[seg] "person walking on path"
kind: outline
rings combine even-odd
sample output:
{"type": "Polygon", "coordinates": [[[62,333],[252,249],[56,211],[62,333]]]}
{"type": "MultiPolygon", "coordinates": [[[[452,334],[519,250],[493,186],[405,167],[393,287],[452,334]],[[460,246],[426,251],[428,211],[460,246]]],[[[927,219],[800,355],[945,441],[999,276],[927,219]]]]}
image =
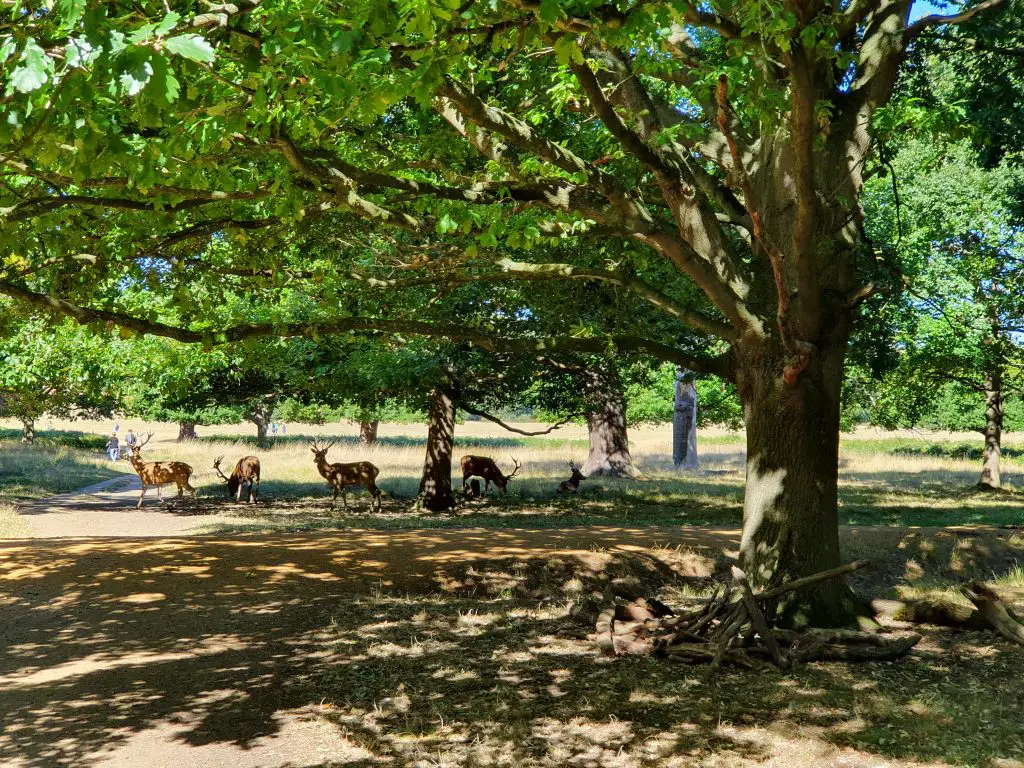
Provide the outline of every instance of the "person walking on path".
{"type": "Polygon", "coordinates": [[[116,462],[119,458],[119,441],[116,433],[113,433],[108,441],[106,445],[106,449],[111,462],[116,462]]]}
{"type": "Polygon", "coordinates": [[[137,443],[137,438],[133,431],[129,428],[126,434],[124,439],[126,451],[131,452],[131,451],[137,443]]]}

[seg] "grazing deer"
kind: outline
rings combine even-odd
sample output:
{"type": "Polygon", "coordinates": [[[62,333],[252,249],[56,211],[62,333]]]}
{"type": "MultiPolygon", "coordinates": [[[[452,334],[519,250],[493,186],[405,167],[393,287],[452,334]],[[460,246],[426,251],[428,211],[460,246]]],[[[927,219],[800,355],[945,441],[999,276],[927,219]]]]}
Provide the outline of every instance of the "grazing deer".
{"type": "Polygon", "coordinates": [[[336,505],[337,496],[340,490],[343,501],[343,505],[347,510],[346,487],[364,486],[373,499],[371,506],[379,511],[381,506],[381,492],[374,482],[380,471],[375,465],[367,461],[362,461],[351,463],[327,463],[326,458],[327,451],[335,444],[335,440],[321,449],[315,441],[311,445],[311,449],[314,455],[314,461],[320,474],[325,478],[334,491],[332,507],[336,505]]]}
{"type": "Polygon", "coordinates": [[[586,478],[580,471],[580,465],[570,461],[569,466],[571,471],[571,475],[570,479],[561,482],[557,489],[558,493],[577,493],[580,482],[586,478]]]}
{"type": "Polygon", "coordinates": [[[243,490],[247,488],[249,502],[257,503],[260,481],[260,475],[261,469],[258,457],[249,455],[244,457],[237,462],[230,476],[225,476],[219,467],[224,456],[217,457],[212,467],[227,484],[229,497],[235,497],[237,501],[241,501],[243,490]]]}
{"type": "Polygon", "coordinates": [[[518,472],[522,466],[513,456],[514,470],[508,475],[503,475],[493,460],[487,457],[467,455],[459,459],[463,474],[463,488],[465,492],[469,478],[475,476],[483,478],[485,482],[484,494],[488,492],[492,481],[503,493],[507,493],[507,484],[518,472]]]}
{"type": "Polygon", "coordinates": [[[189,479],[193,471],[191,466],[185,463],[176,461],[162,462],[143,462],[141,456],[141,449],[152,439],[153,433],[149,433],[144,441],[132,446],[129,461],[139,476],[143,488],[136,508],[142,507],[144,497],[149,486],[156,485],[158,498],[162,502],[162,485],[172,482],[176,483],[178,490],[178,498],[182,497],[184,490],[188,490],[196,499],[196,491],[189,483],[189,479]]]}

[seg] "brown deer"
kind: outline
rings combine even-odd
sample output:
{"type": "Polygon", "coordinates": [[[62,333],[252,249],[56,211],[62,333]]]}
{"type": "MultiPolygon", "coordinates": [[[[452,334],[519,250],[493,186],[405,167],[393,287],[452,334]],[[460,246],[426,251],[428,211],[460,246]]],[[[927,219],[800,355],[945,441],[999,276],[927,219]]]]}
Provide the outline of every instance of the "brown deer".
{"type": "Polygon", "coordinates": [[[247,489],[249,502],[257,503],[260,483],[260,475],[261,469],[258,457],[249,455],[244,457],[237,462],[230,476],[225,476],[219,467],[224,456],[217,457],[212,467],[227,484],[229,497],[235,497],[237,501],[241,501],[243,490],[247,489]]]}
{"type": "Polygon", "coordinates": [[[340,490],[343,501],[343,505],[347,510],[346,488],[354,486],[364,486],[372,498],[371,507],[379,511],[381,506],[381,492],[374,482],[380,471],[375,465],[367,461],[362,461],[351,463],[327,463],[326,458],[327,451],[337,442],[333,441],[322,448],[314,441],[311,445],[311,449],[314,455],[314,461],[321,476],[325,478],[334,491],[332,507],[336,505],[337,496],[340,490]]]}
{"type": "Polygon", "coordinates": [[[580,471],[580,466],[574,462],[570,461],[569,466],[571,471],[571,475],[570,479],[561,482],[557,489],[558,493],[577,493],[580,482],[586,478],[580,471]]]}
{"type": "Polygon", "coordinates": [[[132,446],[129,461],[139,476],[142,484],[142,490],[138,501],[137,508],[142,507],[144,497],[149,486],[156,485],[158,498],[162,502],[162,485],[172,482],[176,483],[178,490],[177,497],[182,498],[184,490],[190,491],[194,500],[197,492],[189,483],[189,479],[193,471],[192,467],[186,463],[174,461],[164,462],[143,462],[141,456],[141,449],[152,439],[153,433],[149,433],[144,441],[132,446]]]}
{"type": "Polygon", "coordinates": [[[463,474],[463,490],[465,491],[470,477],[479,477],[484,479],[485,483],[484,494],[488,492],[492,481],[503,493],[507,493],[507,484],[518,472],[522,466],[513,456],[514,470],[508,475],[503,475],[493,460],[487,457],[467,455],[459,459],[463,474]]]}

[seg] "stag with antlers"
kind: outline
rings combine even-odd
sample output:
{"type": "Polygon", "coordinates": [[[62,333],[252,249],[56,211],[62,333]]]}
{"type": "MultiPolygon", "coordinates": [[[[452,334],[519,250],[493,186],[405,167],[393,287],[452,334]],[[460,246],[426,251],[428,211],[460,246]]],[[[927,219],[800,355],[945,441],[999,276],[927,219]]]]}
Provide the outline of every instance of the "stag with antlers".
{"type": "Polygon", "coordinates": [[[141,508],[148,486],[156,485],[159,501],[163,502],[162,491],[162,485],[173,482],[178,486],[177,497],[181,498],[185,490],[189,491],[195,500],[197,491],[188,483],[193,470],[191,466],[185,463],[176,461],[160,462],[143,462],[141,456],[141,449],[149,442],[153,435],[151,431],[143,441],[130,447],[131,451],[129,461],[139,476],[142,486],[137,508],[141,508]]]}
{"type": "Polygon", "coordinates": [[[488,492],[492,481],[503,493],[507,493],[507,484],[518,472],[522,466],[514,457],[510,457],[514,464],[514,470],[508,475],[503,474],[492,459],[485,457],[467,455],[459,459],[463,474],[463,490],[465,491],[469,479],[474,476],[484,479],[485,483],[484,494],[488,492]]]}
{"type": "Polygon", "coordinates": [[[567,480],[561,482],[556,490],[560,493],[577,493],[581,481],[586,478],[581,472],[581,466],[570,460],[569,465],[571,472],[571,477],[567,480]]]}
{"type": "Polygon", "coordinates": [[[240,502],[242,497],[243,491],[247,489],[248,501],[255,504],[258,500],[261,467],[258,457],[249,455],[244,457],[237,462],[230,476],[225,476],[221,470],[220,466],[223,456],[217,457],[212,467],[227,484],[229,497],[233,497],[240,502]]]}
{"type": "Polygon", "coordinates": [[[314,456],[314,461],[319,472],[333,490],[332,508],[336,503],[339,491],[342,495],[343,505],[347,510],[346,488],[364,486],[372,498],[371,507],[379,511],[381,507],[381,492],[374,483],[380,470],[374,465],[366,460],[352,463],[328,463],[326,459],[327,452],[337,441],[333,441],[321,448],[315,440],[310,445],[314,456]]]}

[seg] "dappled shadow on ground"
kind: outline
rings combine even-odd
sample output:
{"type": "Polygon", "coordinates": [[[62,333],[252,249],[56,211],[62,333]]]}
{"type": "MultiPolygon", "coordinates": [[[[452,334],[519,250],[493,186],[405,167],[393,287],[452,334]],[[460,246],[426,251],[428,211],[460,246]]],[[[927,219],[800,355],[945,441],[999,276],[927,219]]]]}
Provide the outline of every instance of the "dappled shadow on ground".
{"type": "Polygon", "coordinates": [[[507,495],[493,491],[482,499],[462,500],[454,511],[433,514],[414,508],[418,479],[410,476],[389,476],[378,483],[384,492],[381,514],[372,513],[364,491],[350,493],[347,513],[340,503],[332,509],[325,483],[268,481],[262,485],[260,505],[233,504],[218,493],[203,492],[200,504],[211,513],[245,517],[250,522],[217,524],[209,530],[263,530],[282,527],[292,530],[353,526],[381,528],[489,526],[543,527],[602,524],[625,525],[666,525],[682,523],[700,525],[739,525],[742,511],[742,489],[737,478],[701,477],[642,480],[596,478],[582,483],[578,494],[558,494],[557,481],[547,478],[526,478],[511,485],[507,495]]]}
{"type": "MultiPolygon", "coordinates": [[[[740,766],[772,760],[788,767],[888,765],[878,755],[984,766],[990,758],[1024,758],[1024,736],[1019,727],[1024,651],[986,635],[931,633],[919,653],[901,664],[808,666],[786,674],[772,668],[746,673],[725,670],[710,683],[696,670],[655,659],[598,660],[582,626],[567,618],[565,601],[573,591],[599,588],[610,572],[638,576],[654,589],[675,552],[683,587],[705,583],[709,561],[734,547],[735,535],[576,530],[559,532],[355,533],[336,536],[56,543],[0,547],[0,584],[5,654],[0,664],[0,765],[20,767],[202,763],[212,749],[230,766],[423,765],[740,766]],[[514,598],[524,592],[495,581],[477,580],[478,600],[436,594],[410,599],[408,591],[429,592],[475,563],[475,573],[518,571],[530,588],[547,584],[550,600],[514,598]],[[527,561],[540,552],[553,564],[545,575],[527,561]],[[661,562],[631,569],[625,562],[632,556],[661,562]],[[674,545],[692,545],[704,556],[676,552],[674,545]],[[557,591],[575,577],[582,585],[557,591]]],[[[895,541],[896,559],[919,555],[926,538],[895,541]]],[[[862,540],[855,546],[878,547],[882,540],[862,540]]]]}

